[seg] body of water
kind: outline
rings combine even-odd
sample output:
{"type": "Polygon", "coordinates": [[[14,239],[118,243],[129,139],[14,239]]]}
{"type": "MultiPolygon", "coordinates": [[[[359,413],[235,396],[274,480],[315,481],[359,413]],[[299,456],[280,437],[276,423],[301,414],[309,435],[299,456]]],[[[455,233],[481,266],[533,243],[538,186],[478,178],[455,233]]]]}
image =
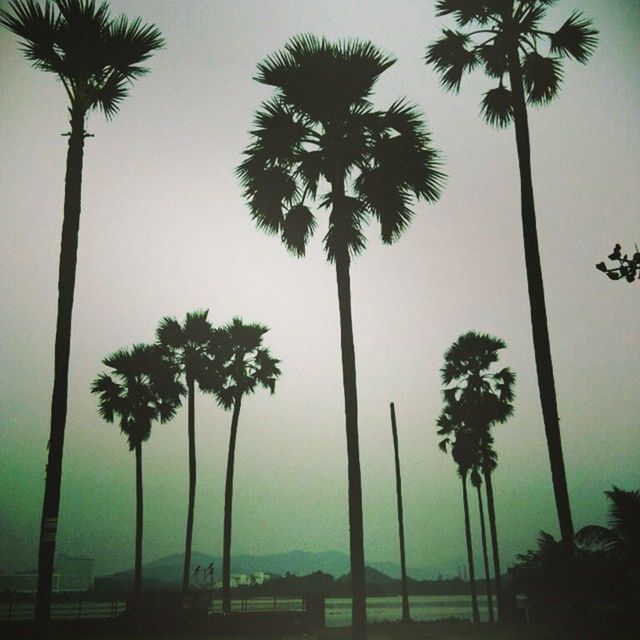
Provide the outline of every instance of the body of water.
{"type": "MultiPolygon", "coordinates": [[[[463,620],[471,620],[472,613],[470,596],[466,595],[439,596],[429,595],[415,595],[409,597],[410,611],[411,618],[415,621],[430,621],[448,618],[457,618],[463,620]]],[[[402,605],[401,596],[395,597],[367,597],[367,618],[368,622],[400,621],[402,617],[402,605]]],[[[349,626],[351,622],[351,598],[327,598],[326,603],[326,626],[331,627],[349,626]]],[[[479,595],[478,602],[480,616],[483,621],[488,620],[488,609],[485,597],[479,595]]]]}

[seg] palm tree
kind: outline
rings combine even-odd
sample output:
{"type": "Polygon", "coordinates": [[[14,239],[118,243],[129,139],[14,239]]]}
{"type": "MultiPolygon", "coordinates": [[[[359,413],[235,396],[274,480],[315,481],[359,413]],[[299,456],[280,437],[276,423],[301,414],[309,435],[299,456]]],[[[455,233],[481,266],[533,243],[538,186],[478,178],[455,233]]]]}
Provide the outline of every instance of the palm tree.
{"type": "Polygon", "coordinates": [[[207,318],[208,310],[188,312],[182,326],[174,317],[166,317],[161,320],[156,332],[157,341],[164,353],[165,358],[176,366],[184,377],[188,396],[188,416],[187,420],[189,472],[188,504],[182,584],[182,592],[188,591],[189,587],[196,485],[195,405],[195,387],[196,383],[205,391],[216,387],[215,370],[211,363],[210,345],[214,330],[207,318]]]}
{"type": "Polygon", "coordinates": [[[421,197],[432,202],[438,199],[444,176],[418,110],[401,99],[382,111],[374,109],[370,97],[377,78],[395,62],[369,42],[350,41],[334,44],[309,34],[291,38],[284,48],[258,65],[257,81],[275,87],[275,96],[257,111],[251,145],[245,150],[245,159],[237,170],[254,222],[264,232],[278,235],[288,250],[301,257],[317,225],[311,204],[329,210],[328,230],[323,240],[327,258],[336,268],[340,324],[348,468],[353,634],[360,639],[366,636],[366,623],[362,497],[358,434],[356,370],[351,309],[350,261],[365,249],[364,226],[371,217],[380,222],[382,241],[389,244],[397,240],[413,218],[412,197],[421,197]]]}
{"type": "Polygon", "coordinates": [[[177,371],[162,356],[160,349],[156,346],[138,344],[129,349],[121,349],[103,359],[103,364],[113,370],[111,374],[102,373],[92,382],[91,391],[99,396],[99,413],[108,422],[112,423],[118,417],[121,431],[127,436],[130,451],[135,451],[136,465],[136,517],[134,583],[134,599],[138,604],[142,589],[143,488],[142,473],[142,443],[149,439],[153,421],[165,423],[173,417],[180,402],[180,397],[184,390],[177,378],[177,371]]]}
{"type": "Polygon", "coordinates": [[[462,426],[473,431],[479,439],[480,464],[485,485],[492,545],[496,592],[499,615],[501,607],[501,578],[498,539],[492,479],[492,475],[498,461],[492,448],[491,426],[505,422],[513,413],[513,407],[515,375],[508,367],[494,372],[489,368],[499,360],[499,351],[506,347],[505,343],[496,337],[471,331],[459,337],[447,350],[441,373],[443,384],[448,385],[444,392],[451,419],[450,423],[442,425],[443,429],[453,430],[462,426]]]}
{"type": "Polygon", "coordinates": [[[492,591],[491,577],[489,565],[485,519],[484,512],[484,507],[482,495],[482,476],[478,466],[474,464],[470,476],[471,483],[476,489],[478,501],[478,505],[481,533],[481,539],[485,577],[485,586],[487,598],[488,614],[488,618],[489,622],[494,622],[493,596],[492,591]]]}
{"type": "Polygon", "coordinates": [[[470,523],[467,484],[468,474],[472,471],[474,463],[478,456],[479,446],[479,441],[476,433],[465,427],[459,426],[452,430],[447,427],[453,423],[453,417],[449,408],[446,404],[437,422],[438,427],[438,435],[446,436],[439,444],[440,449],[446,453],[450,445],[452,457],[457,466],[457,471],[462,483],[465,532],[469,573],[469,578],[472,606],[472,618],[474,623],[480,623],[475,575],[472,541],[470,523]]]}
{"type": "Polygon", "coordinates": [[[57,0],[40,5],[34,0],[13,0],[8,9],[0,11],[0,23],[19,37],[24,55],[37,69],[55,74],[60,80],[68,96],[71,130],[69,134],[65,183],[64,209],[58,279],[58,301],[51,420],[39,549],[38,581],[35,614],[39,629],[44,629],[50,617],[52,577],[59,509],[64,437],[66,420],[71,323],[76,269],[79,221],[81,208],[81,187],[86,115],[93,109],[100,108],[109,120],[116,114],[131,82],[148,71],[141,65],[157,49],[164,45],[159,29],[152,25],[143,25],[138,18],[130,23],[124,16],[112,20],[106,2],[96,7],[94,0],[57,0]]]}
{"type": "Polygon", "coordinates": [[[392,401],[390,408],[395,464],[398,523],[400,553],[401,569],[402,609],[402,622],[406,624],[411,623],[408,593],[404,533],[403,507],[398,438],[396,421],[395,406],[392,401]]]}
{"type": "Polygon", "coordinates": [[[576,540],[580,545],[599,548],[614,560],[627,569],[634,579],[636,590],[640,587],[640,491],[626,491],[613,486],[611,491],[605,491],[605,495],[610,500],[608,520],[609,526],[589,525],[582,528],[576,534],[576,540]]]}
{"type": "Polygon", "coordinates": [[[537,234],[531,167],[527,102],[532,105],[544,105],[557,95],[562,78],[563,59],[569,57],[585,64],[595,47],[597,30],[580,13],[574,12],[556,32],[543,31],[540,24],[553,0],[438,0],[436,8],[437,15],[453,14],[459,27],[476,29],[472,31],[444,30],[443,36],[428,48],[426,58],[441,74],[444,89],[458,91],[464,74],[480,64],[488,76],[496,80],[499,85],[485,93],[481,106],[482,114],[489,124],[503,128],[514,121],[520,173],[521,211],[532,330],[539,389],[557,511],[562,539],[568,552],[572,553],[573,527],[563,458],[537,234]],[[548,56],[543,55],[543,44],[548,43],[548,56]]]}
{"type": "Polygon", "coordinates": [[[244,324],[241,318],[235,317],[232,322],[216,331],[216,335],[212,341],[212,350],[221,361],[219,370],[221,377],[220,383],[212,389],[221,405],[226,409],[233,409],[230,433],[225,490],[222,582],[223,594],[223,609],[227,614],[230,610],[230,583],[233,485],[235,450],[240,411],[243,396],[254,392],[257,386],[261,386],[274,393],[276,381],[281,372],[278,366],[279,360],[272,357],[268,349],[262,346],[263,337],[269,328],[259,324],[244,324]]]}

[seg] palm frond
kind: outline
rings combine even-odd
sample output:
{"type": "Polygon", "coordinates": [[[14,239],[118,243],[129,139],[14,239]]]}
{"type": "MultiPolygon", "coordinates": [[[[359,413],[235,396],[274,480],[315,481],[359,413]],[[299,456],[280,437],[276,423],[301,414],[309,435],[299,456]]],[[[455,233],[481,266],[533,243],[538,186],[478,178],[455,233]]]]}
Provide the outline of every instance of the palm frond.
{"type": "Polygon", "coordinates": [[[295,173],[295,177],[300,179],[305,192],[308,193],[311,198],[315,199],[317,194],[318,184],[322,175],[325,174],[325,168],[326,164],[324,156],[324,152],[321,148],[314,150],[304,150],[300,152],[296,158],[297,166],[295,173]]]}
{"type": "Polygon", "coordinates": [[[501,85],[486,92],[481,102],[481,113],[484,118],[490,125],[498,127],[506,127],[512,121],[513,115],[513,107],[511,91],[501,85]]]}
{"type": "Polygon", "coordinates": [[[184,342],[183,330],[179,322],[173,317],[164,317],[161,320],[156,330],[156,338],[159,344],[162,346],[174,349],[180,348],[184,342]]]}
{"type": "Polygon", "coordinates": [[[53,6],[48,2],[42,5],[34,0],[20,0],[9,3],[9,9],[0,10],[0,24],[16,34],[21,42],[21,48],[26,58],[38,69],[50,72],[59,73],[61,68],[61,59],[56,47],[56,40],[59,27],[59,17],[54,13],[53,6]]]}
{"type": "Polygon", "coordinates": [[[526,54],[523,61],[522,68],[524,84],[526,89],[529,103],[534,104],[545,104],[554,98],[558,91],[562,78],[562,64],[557,58],[540,56],[537,52],[533,51],[526,54]]]}
{"type": "Polygon", "coordinates": [[[378,76],[394,63],[394,59],[378,50],[372,43],[350,40],[336,44],[310,34],[303,34],[294,37],[286,44],[284,50],[271,55],[258,65],[257,81],[276,87],[284,99],[295,108],[307,114],[312,120],[325,122],[347,112],[352,104],[369,95],[378,76]]]}
{"type": "Polygon", "coordinates": [[[112,72],[107,80],[101,86],[97,88],[93,96],[92,106],[98,106],[108,120],[112,119],[118,111],[121,103],[128,94],[128,82],[125,78],[112,72]]]}
{"type": "Polygon", "coordinates": [[[302,150],[302,144],[307,140],[310,130],[303,120],[301,116],[296,114],[280,100],[275,99],[263,104],[256,114],[254,121],[255,127],[251,132],[254,139],[254,145],[268,162],[276,162],[290,164],[294,161],[296,154],[302,150]]]}
{"type": "Polygon", "coordinates": [[[143,24],[139,17],[130,22],[123,14],[108,25],[106,36],[107,47],[107,65],[121,76],[128,79],[135,78],[146,73],[148,69],[139,65],[149,59],[152,53],[166,45],[158,28],[152,24],[143,24]]]}
{"type": "Polygon", "coordinates": [[[479,47],[477,55],[483,66],[485,73],[490,77],[499,79],[508,73],[508,59],[507,38],[502,34],[497,34],[496,36],[479,47]]]}
{"type": "Polygon", "coordinates": [[[587,547],[598,547],[608,553],[615,552],[621,543],[617,535],[611,530],[601,526],[595,525],[588,525],[579,530],[575,535],[576,542],[587,547]]]}
{"type": "Polygon", "coordinates": [[[445,29],[442,37],[428,47],[425,59],[428,64],[432,64],[440,74],[441,83],[446,90],[459,91],[463,75],[473,69],[478,61],[475,49],[468,49],[471,40],[469,35],[456,31],[445,29]]]}
{"type": "Polygon", "coordinates": [[[281,237],[284,244],[290,252],[299,257],[304,257],[307,243],[313,234],[317,225],[313,214],[309,208],[301,204],[296,204],[289,210],[282,223],[281,237]]]}
{"type": "Polygon", "coordinates": [[[627,537],[636,537],[636,544],[640,543],[640,491],[624,491],[613,485],[612,490],[604,492],[611,502],[608,519],[610,528],[627,537]]]}
{"type": "Polygon", "coordinates": [[[471,23],[476,22],[481,25],[487,23],[491,16],[495,15],[500,9],[500,0],[438,0],[436,3],[436,15],[441,16],[453,14],[458,25],[465,26],[471,23]]]}
{"type": "Polygon", "coordinates": [[[597,46],[597,39],[598,31],[592,28],[592,21],[582,17],[582,13],[578,12],[574,12],[559,29],[559,30],[549,36],[551,53],[566,56],[572,57],[581,63],[585,63],[597,46]]]}
{"type": "Polygon", "coordinates": [[[329,219],[329,228],[323,240],[327,258],[330,263],[335,262],[336,256],[343,250],[347,250],[350,256],[354,257],[360,254],[366,247],[366,240],[361,227],[367,222],[368,210],[365,203],[357,198],[341,196],[337,206],[332,194],[327,194],[321,202],[321,206],[326,208],[333,207],[329,219]]]}
{"type": "MultiPolygon", "coordinates": [[[[286,170],[280,167],[264,165],[260,158],[256,164],[251,156],[240,165],[238,172],[245,190],[244,195],[249,200],[250,214],[259,229],[269,234],[276,234],[281,231],[284,217],[282,209],[283,205],[293,205],[295,199],[299,198],[300,192],[294,177],[286,170]]],[[[251,150],[247,153],[251,154],[251,150]]]]}
{"type": "Polygon", "coordinates": [[[546,14],[546,7],[543,3],[537,2],[526,2],[521,4],[519,14],[517,17],[517,28],[520,34],[534,34],[539,27],[540,22],[546,14]]]}
{"type": "Polygon", "coordinates": [[[186,342],[198,345],[207,345],[212,335],[213,328],[208,319],[208,310],[198,310],[187,313],[183,327],[183,335],[186,342]]]}
{"type": "Polygon", "coordinates": [[[123,391],[122,387],[108,375],[103,373],[98,376],[93,382],[91,386],[91,393],[98,394],[99,398],[98,411],[101,417],[108,422],[113,422],[115,413],[119,412],[122,402],[121,398],[123,391]]]}

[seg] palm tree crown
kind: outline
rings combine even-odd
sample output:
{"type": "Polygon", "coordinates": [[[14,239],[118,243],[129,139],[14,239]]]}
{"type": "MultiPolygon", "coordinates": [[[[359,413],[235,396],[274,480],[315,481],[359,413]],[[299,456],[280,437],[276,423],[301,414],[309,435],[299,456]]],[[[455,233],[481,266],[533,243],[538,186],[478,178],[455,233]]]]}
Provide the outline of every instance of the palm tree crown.
{"type": "Polygon", "coordinates": [[[426,61],[434,66],[441,75],[441,84],[445,89],[458,92],[464,74],[479,66],[491,78],[496,80],[498,85],[485,93],[481,103],[481,114],[490,124],[501,127],[509,125],[513,117],[513,100],[509,79],[509,51],[516,43],[528,103],[533,105],[546,104],[556,96],[562,79],[564,58],[570,57],[584,64],[595,49],[597,31],[592,28],[591,21],[583,18],[581,13],[575,11],[557,31],[550,32],[542,29],[540,24],[548,8],[556,0],[439,0],[436,4],[436,14],[440,16],[452,14],[458,27],[475,29],[467,32],[457,29],[444,29],[442,37],[427,48],[426,61]]]}
{"type": "Polygon", "coordinates": [[[513,407],[515,374],[507,367],[492,374],[490,366],[498,361],[498,352],[506,346],[502,340],[488,335],[469,332],[458,338],[445,353],[445,363],[441,370],[442,383],[449,385],[443,392],[446,404],[446,408],[441,417],[439,426],[446,431],[458,423],[488,435],[489,429],[493,424],[505,422],[513,413],[513,407]]]}
{"type": "Polygon", "coordinates": [[[103,373],[98,376],[91,386],[91,392],[99,396],[99,414],[108,422],[112,422],[119,416],[121,431],[127,436],[130,450],[149,438],[153,420],[165,423],[171,419],[180,405],[180,397],[184,390],[177,378],[177,370],[163,358],[160,349],[156,346],[138,344],[129,349],[123,348],[106,357],[103,361],[104,365],[112,369],[112,374],[103,373]]]}
{"type": "Polygon", "coordinates": [[[161,320],[156,331],[157,342],[161,347],[166,357],[175,364],[188,380],[197,381],[202,387],[208,383],[207,389],[214,385],[211,378],[215,370],[212,366],[210,345],[214,332],[213,328],[207,317],[208,310],[187,312],[183,325],[173,317],[166,317],[161,320]]]}
{"type": "Polygon", "coordinates": [[[258,323],[244,324],[241,318],[235,317],[232,322],[217,330],[212,340],[212,350],[215,355],[215,360],[220,362],[218,369],[219,383],[211,389],[222,406],[230,410],[237,398],[254,392],[257,386],[261,386],[273,393],[275,389],[275,383],[281,372],[278,366],[279,361],[271,356],[269,349],[262,347],[263,336],[270,329],[258,323]]]}
{"type": "Polygon", "coordinates": [[[148,71],[141,64],[149,58],[153,51],[162,47],[164,42],[158,29],[153,25],[144,25],[139,18],[129,22],[125,16],[111,18],[107,2],[97,6],[94,0],[54,0],[41,5],[34,0],[16,0],[9,5],[9,10],[0,11],[0,23],[12,31],[21,39],[24,55],[38,69],[56,74],[64,86],[72,108],[83,114],[95,108],[100,108],[108,119],[118,111],[121,102],[127,95],[130,82],[148,71]]]}
{"type": "Polygon", "coordinates": [[[301,35],[290,40],[282,51],[274,54],[258,65],[257,81],[275,87],[275,96],[263,105],[256,115],[253,142],[245,152],[246,158],[237,170],[253,218],[259,228],[271,234],[278,234],[287,248],[298,256],[304,255],[306,246],[316,227],[316,219],[308,205],[316,200],[320,207],[332,209],[324,244],[328,259],[334,262],[337,251],[346,247],[353,257],[366,247],[362,228],[371,216],[380,222],[382,240],[387,244],[396,240],[412,219],[411,195],[434,201],[438,198],[443,180],[437,153],[430,145],[430,138],[416,108],[402,100],[396,102],[386,111],[376,111],[369,99],[376,79],[396,61],[370,43],[351,41],[334,44],[311,35],[301,35]],[[331,189],[319,195],[319,189],[328,184],[331,189]]]}
{"type": "Polygon", "coordinates": [[[576,532],[576,541],[582,545],[599,547],[618,560],[626,563],[629,567],[637,572],[640,572],[640,491],[625,491],[613,485],[612,490],[604,492],[610,501],[608,521],[608,527],[596,525],[589,525],[576,532]]]}

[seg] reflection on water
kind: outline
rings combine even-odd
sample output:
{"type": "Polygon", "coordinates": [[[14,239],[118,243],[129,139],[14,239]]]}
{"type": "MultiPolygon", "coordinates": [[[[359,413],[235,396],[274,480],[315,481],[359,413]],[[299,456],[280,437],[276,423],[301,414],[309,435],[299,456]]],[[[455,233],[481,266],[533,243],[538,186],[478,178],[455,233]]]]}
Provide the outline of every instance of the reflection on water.
{"type": "MultiPolygon", "coordinates": [[[[470,596],[440,596],[418,595],[409,597],[411,618],[415,621],[431,621],[446,618],[457,618],[463,620],[471,620],[471,603],[470,596]]],[[[367,597],[367,622],[399,621],[402,616],[401,596],[395,597],[367,597]]],[[[348,626],[351,622],[351,600],[347,598],[327,598],[326,603],[326,625],[332,627],[348,626]]],[[[488,612],[486,600],[483,596],[479,596],[478,603],[481,621],[487,620],[488,612]]]]}

